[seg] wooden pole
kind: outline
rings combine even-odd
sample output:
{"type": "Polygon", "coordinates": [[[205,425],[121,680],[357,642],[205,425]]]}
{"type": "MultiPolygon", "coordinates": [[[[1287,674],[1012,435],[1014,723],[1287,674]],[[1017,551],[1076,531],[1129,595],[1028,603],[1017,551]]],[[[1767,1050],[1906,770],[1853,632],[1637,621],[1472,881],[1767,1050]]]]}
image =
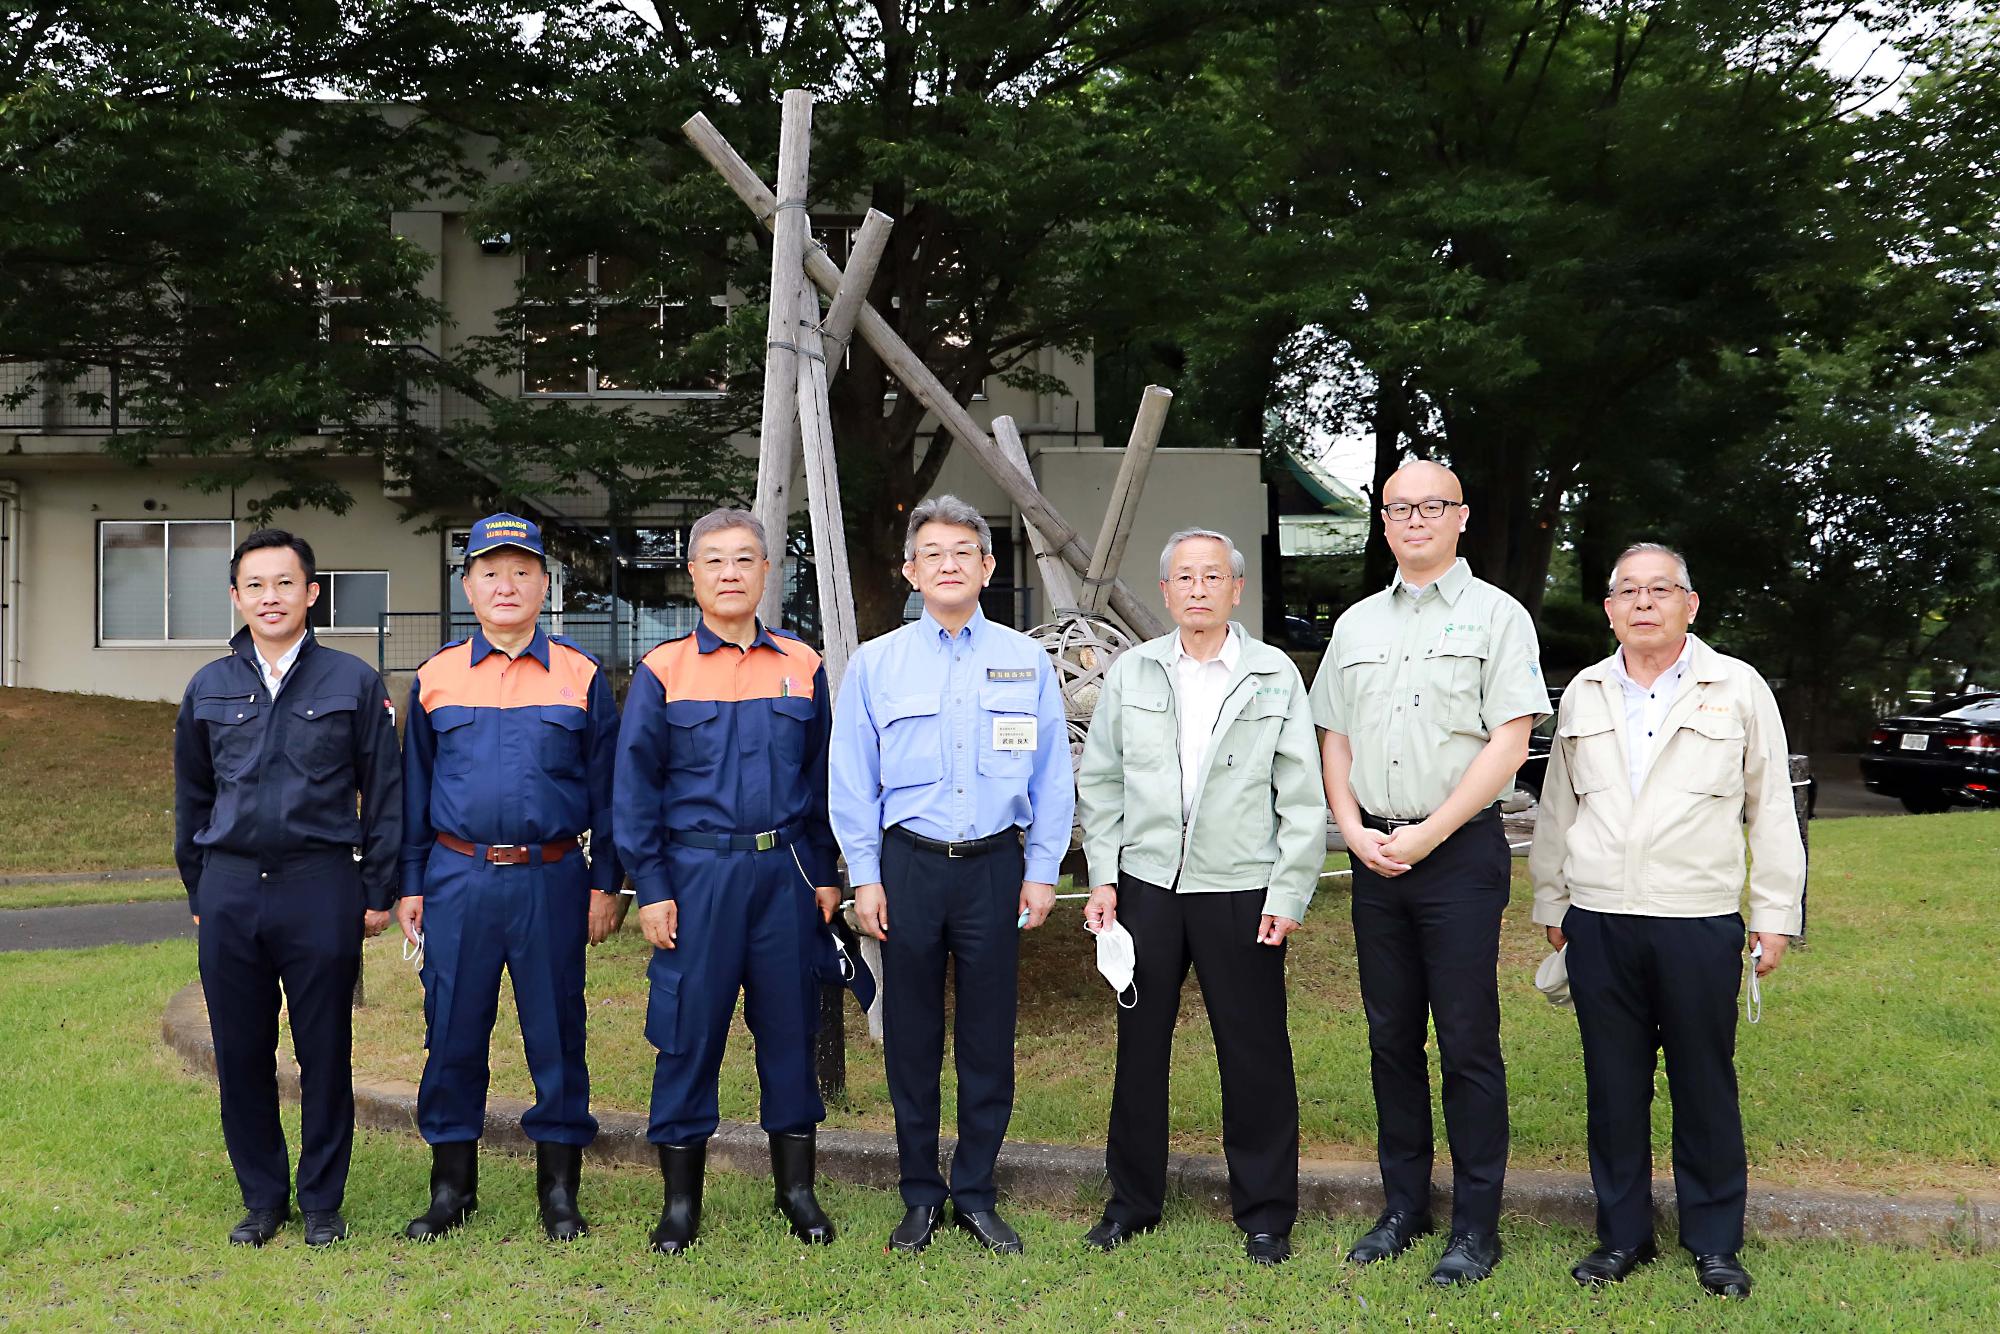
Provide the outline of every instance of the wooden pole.
{"type": "Polygon", "coordinates": [[[1170,390],[1151,384],[1144,391],[1082,589],[1082,608],[1090,613],[1101,610],[1109,577],[1117,572],[1137,513],[1138,505],[1173,395],[1170,390]]]}
{"type": "Polygon", "coordinates": [[[830,369],[820,330],[820,299],[800,274],[797,297],[801,318],[797,333],[799,349],[796,398],[805,462],[806,483],[820,611],[822,646],[830,696],[837,695],[848,662],[859,642],[849,571],[836,459],[827,398],[830,369]]]}
{"type": "Polygon", "coordinates": [[[759,436],[759,463],[754,509],[779,564],[778,576],[768,581],[758,611],[766,624],[780,624],[783,586],[782,562],[787,543],[789,490],[798,455],[796,332],[801,261],[807,247],[808,219],[806,205],[812,106],[811,94],[792,88],[784,93],[778,170],[780,196],[773,203],[771,223],[773,238],[765,374],[759,436]]]}
{"type": "MultiPolygon", "coordinates": [[[[888,368],[974,457],[1068,565],[1081,574],[1089,571],[1091,548],[1036,488],[1009,465],[995,444],[873,307],[864,302],[860,307],[855,327],[888,368]]],[[[699,112],[681,127],[687,138],[766,227],[775,227],[778,200],[710,122],[699,112]]],[[[1163,622],[1122,583],[1116,579],[1106,587],[1106,598],[1111,608],[1138,638],[1154,638],[1166,632],[1163,622]]],[[[824,293],[837,294],[842,284],[842,270],[822,251],[810,246],[803,257],[806,276],[824,293]]]]}
{"type": "MultiPolygon", "coordinates": [[[[1048,606],[1042,620],[1052,620],[1056,616],[1082,607],[1074,574],[1064,562],[1052,552],[1048,543],[1032,522],[1024,523],[1042,580],[1048,606]]],[[[1011,416],[1002,415],[994,419],[994,437],[1002,452],[1017,471],[1032,480],[1029,458],[1015,422],[1011,416]]]]}
{"type": "Polygon", "coordinates": [[[886,213],[870,208],[856,233],[844,274],[822,327],[825,336],[836,344],[837,355],[827,362],[827,379],[829,386],[844,367],[855,324],[886,248],[893,222],[886,213]]]}

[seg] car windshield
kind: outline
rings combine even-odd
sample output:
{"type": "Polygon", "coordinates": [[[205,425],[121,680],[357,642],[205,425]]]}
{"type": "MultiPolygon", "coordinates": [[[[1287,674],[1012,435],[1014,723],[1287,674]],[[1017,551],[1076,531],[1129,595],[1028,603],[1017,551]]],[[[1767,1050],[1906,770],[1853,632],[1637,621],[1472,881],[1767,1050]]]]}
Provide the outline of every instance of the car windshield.
{"type": "Polygon", "coordinates": [[[1979,723],[2000,722],[2000,695],[1978,701],[1969,705],[1951,710],[1942,715],[1946,719],[1979,723]]]}

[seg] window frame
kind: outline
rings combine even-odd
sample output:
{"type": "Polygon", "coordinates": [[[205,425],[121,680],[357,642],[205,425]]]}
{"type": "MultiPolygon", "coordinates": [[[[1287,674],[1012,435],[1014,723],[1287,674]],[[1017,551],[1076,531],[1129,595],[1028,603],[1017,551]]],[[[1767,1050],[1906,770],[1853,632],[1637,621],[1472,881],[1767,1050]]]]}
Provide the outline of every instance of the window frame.
{"type": "Polygon", "coordinates": [[[314,581],[321,585],[321,599],[327,607],[328,625],[320,626],[312,623],[313,608],[308,608],[308,626],[315,635],[377,634],[380,629],[379,623],[365,626],[333,624],[335,612],[333,575],[380,575],[384,581],[382,602],[384,611],[394,613],[392,573],[386,569],[322,569],[315,572],[314,581]]]}
{"type": "MultiPolygon", "coordinates": [[[[540,390],[530,388],[527,331],[523,329],[518,377],[519,397],[530,400],[661,401],[719,400],[727,395],[728,388],[674,390],[608,389],[599,388],[600,367],[587,361],[583,365],[584,389],[540,390]]],[[[599,279],[601,253],[595,250],[585,253],[584,294],[577,302],[584,307],[585,338],[594,340],[598,335],[597,311],[601,308],[660,311],[691,306],[696,302],[670,300],[663,291],[650,300],[608,299],[601,294],[599,279]]],[[[724,312],[724,321],[731,303],[726,283],[723,291],[706,298],[710,305],[724,312]]],[[[530,309],[562,309],[559,303],[540,300],[524,300],[521,305],[530,309]]],[[[524,247],[521,259],[521,279],[526,280],[534,255],[524,247]]]]}
{"type": "MultiPolygon", "coordinates": [[[[162,553],[162,631],[171,626],[171,571],[172,527],[182,525],[222,525],[228,528],[228,549],[233,552],[236,544],[234,519],[176,519],[143,517],[135,519],[104,518],[97,521],[94,581],[96,648],[121,650],[228,646],[230,634],[218,639],[205,638],[111,639],[105,633],[105,540],[108,527],[116,525],[159,525],[165,529],[162,553]]],[[[233,627],[234,609],[225,586],[217,592],[226,606],[226,616],[233,627]]]]}

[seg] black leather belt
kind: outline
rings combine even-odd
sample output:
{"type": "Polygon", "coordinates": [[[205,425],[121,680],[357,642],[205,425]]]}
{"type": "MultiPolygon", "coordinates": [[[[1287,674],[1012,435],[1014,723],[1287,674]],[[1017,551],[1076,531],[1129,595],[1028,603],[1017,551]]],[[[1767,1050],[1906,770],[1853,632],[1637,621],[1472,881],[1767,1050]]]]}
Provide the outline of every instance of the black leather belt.
{"type": "MultiPolygon", "coordinates": [[[[1398,829],[1422,823],[1429,816],[1406,819],[1377,816],[1364,810],[1360,813],[1363,826],[1385,833],[1393,833],[1398,829]]],[[[1490,816],[1498,816],[1498,803],[1483,809],[1470,818],[1462,828],[1468,828],[1490,816]]]]}
{"type": "Polygon", "coordinates": [[[953,842],[933,839],[916,833],[901,825],[896,825],[886,831],[921,849],[956,859],[975,857],[1005,846],[1020,846],[1020,829],[1015,827],[977,839],[953,842]]]}
{"type": "Polygon", "coordinates": [[[747,852],[760,852],[788,846],[798,840],[802,827],[796,823],[775,830],[743,834],[736,833],[722,834],[688,830],[668,830],[668,837],[673,843],[716,851],[747,852]]]}

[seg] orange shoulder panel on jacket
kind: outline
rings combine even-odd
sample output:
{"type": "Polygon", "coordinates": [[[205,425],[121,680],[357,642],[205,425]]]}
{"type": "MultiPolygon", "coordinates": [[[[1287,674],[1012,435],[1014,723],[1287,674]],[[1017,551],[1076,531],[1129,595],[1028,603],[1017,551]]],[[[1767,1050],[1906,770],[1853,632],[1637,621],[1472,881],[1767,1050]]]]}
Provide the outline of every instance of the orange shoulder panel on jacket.
{"type": "Polygon", "coordinates": [[[727,647],[708,654],[701,653],[694,634],[660,644],[642,659],[659,681],[667,701],[691,699],[731,702],[782,696],[810,697],[821,660],[818,653],[800,640],[781,637],[782,652],[759,646],[746,655],[727,647]]]}

